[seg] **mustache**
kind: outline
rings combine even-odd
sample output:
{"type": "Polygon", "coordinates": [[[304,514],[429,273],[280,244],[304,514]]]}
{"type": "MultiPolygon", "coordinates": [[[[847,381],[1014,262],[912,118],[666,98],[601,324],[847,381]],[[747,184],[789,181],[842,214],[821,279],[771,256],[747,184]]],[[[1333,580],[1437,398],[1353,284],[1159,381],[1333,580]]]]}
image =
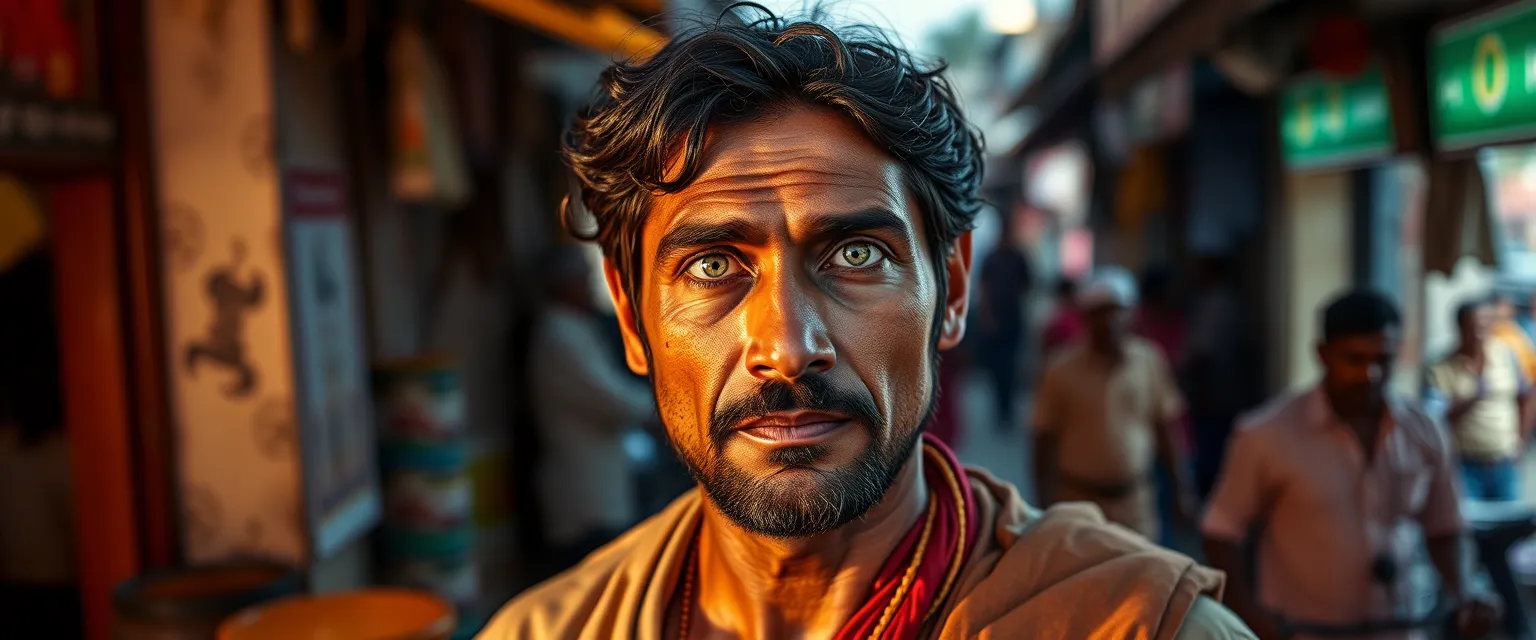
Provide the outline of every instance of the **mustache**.
{"type": "Polygon", "coordinates": [[[883,427],[883,420],[872,398],[866,394],[837,387],[822,376],[809,376],[793,382],[771,380],[762,384],[756,393],[719,405],[710,420],[710,437],[717,449],[727,440],[737,425],[773,412],[802,411],[815,411],[845,415],[854,420],[862,422],[869,428],[883,427]]]}

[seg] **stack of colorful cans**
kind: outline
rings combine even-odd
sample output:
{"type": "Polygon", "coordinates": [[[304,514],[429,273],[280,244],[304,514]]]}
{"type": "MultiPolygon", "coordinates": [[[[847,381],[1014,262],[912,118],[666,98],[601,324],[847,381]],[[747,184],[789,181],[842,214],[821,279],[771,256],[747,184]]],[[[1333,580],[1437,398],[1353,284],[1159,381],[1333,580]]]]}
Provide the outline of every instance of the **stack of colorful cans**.
{"type": "Polygon", "coordinates": [[[377,365],[374,376],[381,440],[381,464],[384,475],[383,579],[390,584],[429,591],[458,606],[461,620],[477,619],[474,611],[480,596],[479,574],[475,557],[473,492],[470,472],[472,459],[466,427],[464,390],[456,364],[447,358],[420,358],[377,365]]]}

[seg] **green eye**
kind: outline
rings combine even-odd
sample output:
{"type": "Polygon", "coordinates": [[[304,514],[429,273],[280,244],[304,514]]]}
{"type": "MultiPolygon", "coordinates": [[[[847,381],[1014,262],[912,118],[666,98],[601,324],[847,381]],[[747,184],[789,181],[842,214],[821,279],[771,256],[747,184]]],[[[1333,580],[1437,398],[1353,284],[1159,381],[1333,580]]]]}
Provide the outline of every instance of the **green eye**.
{"type": "Polygon", "coordinates": [[[834,263],[838,266],[850,268],[859,268],[868,267],[878,263],[883,255],[876,246],[868,242],[851,242],[840,247],[834,257],[834,263]]]}
{"type": "Polygon", "coordinates": [[[731,258],[724,254],[712,254],[697,259],[690,267],[688,271],[693,277],[703,280],[713,280],[727,276],[732,272],[733,262],[731,258]]]}

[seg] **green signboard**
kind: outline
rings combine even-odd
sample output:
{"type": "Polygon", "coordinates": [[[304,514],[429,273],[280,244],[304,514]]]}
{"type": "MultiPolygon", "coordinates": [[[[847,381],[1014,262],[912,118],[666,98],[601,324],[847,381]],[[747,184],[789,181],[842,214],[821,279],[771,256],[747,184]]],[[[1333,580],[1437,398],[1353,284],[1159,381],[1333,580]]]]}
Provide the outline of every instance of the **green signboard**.
{"type": "Polygon", "coordinates": [[[1304,169],[1341,166],[1380,159],[1394,153],[1395,145],[1388,94],[1380,68],[1374,65],[1357,78],[1337,80],[1313,76],[1304,77],[1290,83],[1284,90],[1281,107],[1282,140],[1286,162],[1290,167],[1304,169]]]}
{"type": "Polygon", "coordinates": [[[1448,150],[1464,149],[1486,144],[1514,141],[1536,137],[1536,0],[1507,6],[1438,28],[1432,33],[1431,54],[1431,85],[1435,133],[1438,147],[1448,150]]]}

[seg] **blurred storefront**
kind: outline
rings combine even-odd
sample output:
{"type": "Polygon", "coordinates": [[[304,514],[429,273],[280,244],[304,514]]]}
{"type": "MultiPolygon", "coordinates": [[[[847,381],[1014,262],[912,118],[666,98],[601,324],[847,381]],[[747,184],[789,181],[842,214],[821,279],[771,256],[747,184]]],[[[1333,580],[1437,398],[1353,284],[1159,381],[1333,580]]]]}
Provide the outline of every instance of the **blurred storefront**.
{"type": "Polygon", "coordinates": [[[173,554],[168,487],[160,458],[136,453],[164,433],[165,408],[160,398],[159,313],[152,300],[157,287],[150,266],[152,214],[145,196],[143,70],[133,53],[143,46],[137,3],[82,1],[0,3],[0,282],[0,309],[5,309],[0,348],[0,437],[8,499],[0,516],[6,557],[18,562],[0,569],[8,630],[26,637],[107,637],[112,613],[111,588],[140,570],[166,564],[173,554]]]}
{"type": "Polygon", "coordinates": [[[1035,127],[1011,152],[1028,166],[1036,155],[1067,141],[1078,141],[1090,162],[1086,227],[1091,230],[1095,264],[1116,264],[1138,271],[1151,268],[1168,269],[1178,282],[1188,282],[1196,257],[1218,255],[1233,258],[1230,279],[1251,294],[1247,321],[1256,327],[1268,316],[1270,300],[1258,293],[1267,268],[1265,247],[1260,241],[1268,215],[1266,204],[1268,148],[1263,133],[1264,101],[1245,95],[1204,59],[1225,43],[1226,32],[1257,16],[1270,2],[1206,2],[1190,0],[1101,0],[1077,3],[1077,19],[1057,47],[1043,74],[1019,94],[1015,107],[1034,114],[1035,127]]]}

